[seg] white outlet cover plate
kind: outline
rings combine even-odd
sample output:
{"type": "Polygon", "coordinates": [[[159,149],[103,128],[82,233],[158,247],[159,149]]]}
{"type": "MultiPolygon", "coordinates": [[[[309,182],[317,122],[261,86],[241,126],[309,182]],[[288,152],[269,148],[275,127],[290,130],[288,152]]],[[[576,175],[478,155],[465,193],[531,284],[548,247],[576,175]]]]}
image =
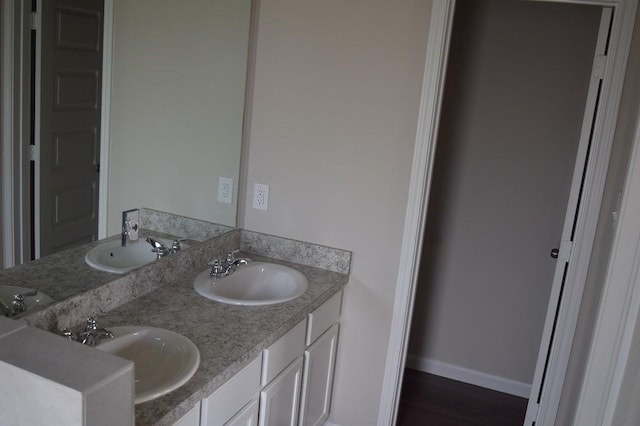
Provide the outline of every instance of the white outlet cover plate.
{"type": "Polygon", "coordinates": [[[269,186],[265,184],[255,183],[254,182],[253,204],[253,208],[261,210],[267,210],[268,206],[269,186]]]}
{"type": "Polygon", "coordinates": [[[226,177],[218,177],[218,194],[217,199],[219,202],[228,203],[228,204],[232,203],[233,185],[233,179],[226,177]]]}

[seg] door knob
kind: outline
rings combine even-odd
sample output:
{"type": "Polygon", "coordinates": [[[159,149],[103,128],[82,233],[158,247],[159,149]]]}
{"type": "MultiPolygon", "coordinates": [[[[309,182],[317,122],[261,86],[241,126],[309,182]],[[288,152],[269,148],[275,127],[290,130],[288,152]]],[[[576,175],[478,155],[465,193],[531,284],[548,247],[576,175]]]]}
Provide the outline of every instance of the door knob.
{"type": "Polygon", "coordinates": [[[555,259],[557,259],[559,255],[559,249],[557,248],[553,248],[550,253],[550,256],[555,259]]]}

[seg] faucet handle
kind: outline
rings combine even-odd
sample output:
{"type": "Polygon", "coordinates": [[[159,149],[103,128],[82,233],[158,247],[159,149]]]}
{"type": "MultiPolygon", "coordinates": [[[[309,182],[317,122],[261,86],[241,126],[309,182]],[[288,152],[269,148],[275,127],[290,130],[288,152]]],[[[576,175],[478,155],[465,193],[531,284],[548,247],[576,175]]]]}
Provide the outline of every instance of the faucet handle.
{"type": "Polygon", "coordinates": [[[33,296],[37,294],[37,291],[33,291],[31,292],[14,294],[12,304],[13,309],[15,313],[21,313],[27,311],[27,305],[25,299],[26,296],[33,296]]]}
{"type": "Polygon", "coordinates": [[[86,331],[90,331],[97,330],[97,321],[95,317],[96,316],[89,316],[86,321],[85,330],[86,331]]]}
{"type": "Polygon", "coordinates": [[[66,328],[59,333],[60,335],[61,336],[66,338],[72,341],[77,341],[77,336],[70,330],[66,328]]]}
{"type": "Polygon", "coordinates": [[[208,261],[208,265],[212,267],[211,269],[210,276],[218,278],[225,274],[225,269],[223,263],[220,259],[215,259],[209,262],[208,261]]]}
{"type": "Polygon", "coordinates": [[[173,240],[171,248],[171,251],[174,252],[181,250],[181,242],[185,241],[187,239],[185,238],[178,238],[173,240]]]}
{"type": "Polygon", "coordinates": [[[241,250],[237,249],[231,251],[226,254],[226,261],[229,263],[233,262],[236,258],[235,255],[241,250]]]}

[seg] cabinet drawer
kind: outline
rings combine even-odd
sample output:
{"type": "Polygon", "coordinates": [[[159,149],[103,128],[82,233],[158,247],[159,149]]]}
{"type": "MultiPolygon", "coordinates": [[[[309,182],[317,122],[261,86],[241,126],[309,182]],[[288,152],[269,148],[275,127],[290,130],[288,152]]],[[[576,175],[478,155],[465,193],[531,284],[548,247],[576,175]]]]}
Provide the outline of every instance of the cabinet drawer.
{"type": "Polygon", "coordinates": [[[266,385],[270,382],[295,359],[304,352],[305,346],[306,318],[288,332],[263,352],[262,380],[261,381],[262,386],[266,385]]]}
{"type": "Polygon", "coordinates": [[[342,291],[339,291],[310,314],[308,318],[308,327],[306,341],[306,346],[310,345],[336,322],[338,322],[340,313],[341,303],[342,291]]]}
{"type": "Polygon", "coordinates": [[[259,355],[255,360],[234,376],[208,397],[202,400],[201,417],[201,426],[213,426],[222,425],[239,411],[249,401],[257,395],[261,388],[260,381],[261,369],[262,361],[259,355]]]}
{"type": "Polygon", "coordinates": [[[247,405],[230,420],[223,426],[258,426],[259,404],[259,400],[256,398],[248,403],[247,405]]]}
{"type": "Polygon", "coordinates": [[[185,415],[172,426],[200,426],[200,416],[201,404],[199,401],[196,406],[195,406],[185,415]]]}

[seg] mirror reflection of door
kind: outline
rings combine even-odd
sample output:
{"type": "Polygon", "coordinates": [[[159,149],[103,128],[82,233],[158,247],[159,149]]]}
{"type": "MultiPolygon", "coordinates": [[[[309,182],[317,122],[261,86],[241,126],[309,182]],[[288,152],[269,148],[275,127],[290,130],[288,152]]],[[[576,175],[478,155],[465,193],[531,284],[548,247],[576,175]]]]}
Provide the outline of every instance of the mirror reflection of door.
{"type": "Polygon", "coordinates": [[[103,17],[103,0],[39,0],[37,7],[40,18],[34,34],[34,83],[34,124],[33,141],[36,154],[32,163],[32,258],[37,258],[98,239],[98,204],[99,182],[103,17]]]}

